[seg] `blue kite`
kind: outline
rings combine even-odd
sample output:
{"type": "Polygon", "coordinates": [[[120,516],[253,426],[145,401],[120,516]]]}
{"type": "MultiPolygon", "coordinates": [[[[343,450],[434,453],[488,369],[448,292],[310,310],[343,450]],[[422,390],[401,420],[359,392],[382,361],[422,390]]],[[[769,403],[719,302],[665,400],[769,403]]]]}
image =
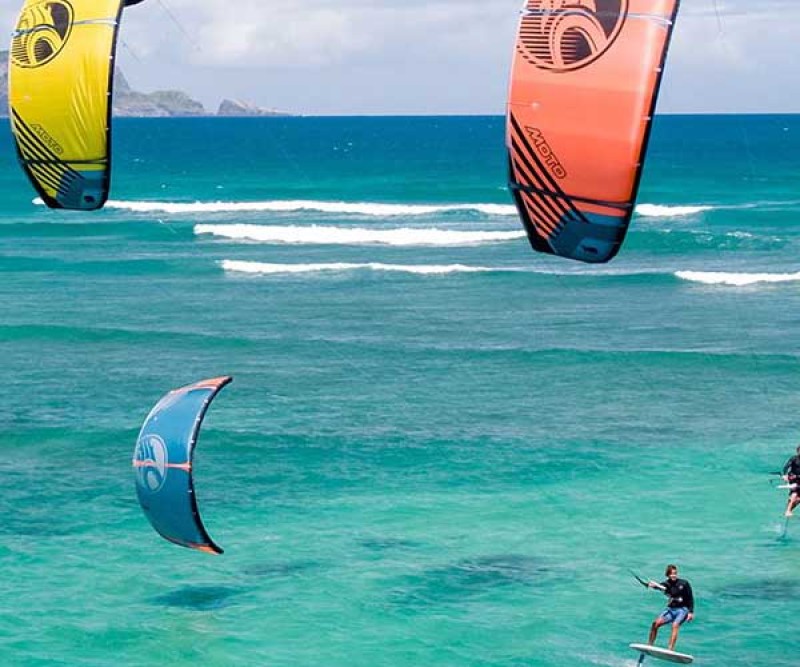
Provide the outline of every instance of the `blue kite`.
{"type": "Polygon", "coordinates": [[[231,376],[225,376],[201,381],[169,392],[154,406],[145,420],[137,440],[133,459],[137,494],[141,507],[154,529],[169,542],[209,553],[222,554],[223,550],[209,536],[200,517],[192,476],[193,455],[200,427],[209,405],[220,390],[233,380],[231,376]]]}

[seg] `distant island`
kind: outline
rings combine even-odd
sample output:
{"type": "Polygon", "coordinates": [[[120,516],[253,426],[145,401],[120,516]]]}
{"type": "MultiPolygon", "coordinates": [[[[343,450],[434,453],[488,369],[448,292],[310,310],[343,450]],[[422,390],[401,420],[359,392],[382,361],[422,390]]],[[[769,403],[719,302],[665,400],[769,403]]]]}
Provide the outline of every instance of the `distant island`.
{"type": "MultiPolygon", "coordinates": [[[[150,93],[144,93],[133,90],[122,72],[118,69],[115,75],[113,97],[113,115],[124,117],[182,117],[189,116],[254,117],[262,116],[287,117],[296,115],[284,111],[262,108],[247,102],[226,99],[221,102],[216,112],[210,112],[198,101],[193,99],[185,92],[177,90],[157,91],[150,93]]],[[[8,116],[8,51],[0,51],[0,117],[8,116]]]]}

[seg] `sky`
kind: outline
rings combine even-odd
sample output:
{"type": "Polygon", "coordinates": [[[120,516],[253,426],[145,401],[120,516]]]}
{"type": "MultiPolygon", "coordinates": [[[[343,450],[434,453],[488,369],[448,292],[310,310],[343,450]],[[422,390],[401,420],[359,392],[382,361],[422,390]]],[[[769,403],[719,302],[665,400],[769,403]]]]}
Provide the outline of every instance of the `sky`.
{"type": "MultiPolygon", "coordinates": [[[[117,60],[133,88],[143,91],[183,89],[214,112],[222,98],[238,99],[262,106],[308,115],[467,114],[502,114],[521,0],[217,0],[147,0],[124,11],[117,60]]],[[[673,37],[658,106],[659,113],[760,112],[800,112],[800,0],[683,0],[673,37]]],[[[0,27],[12,32],[22,0],[0,0],[0,27]]]]}

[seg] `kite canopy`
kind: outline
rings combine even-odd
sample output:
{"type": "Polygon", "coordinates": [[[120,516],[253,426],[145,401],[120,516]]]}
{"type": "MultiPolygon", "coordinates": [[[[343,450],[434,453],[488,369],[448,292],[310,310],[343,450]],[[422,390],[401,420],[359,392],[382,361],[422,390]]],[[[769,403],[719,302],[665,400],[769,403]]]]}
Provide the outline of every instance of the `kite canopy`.
{"type": "Polygon", "coordinates": [[[133,459],[138,499],[145,514],[156,531],[171,542],[210,553],[220,554],[224,551],[210,538],[200,518],[192,475],[193,454],[201,424],[208,406],[219,391],[233,379],[228,376],[206,380],[171,391],[158,402],[146,418],[138,437],[133,459]]]}
{"type": "Polygon", "coordinates": [[[527,0],[522,10],[511,73],[507,115],[507,142],[510,169],[509,184],[533,249],[586,262],[606,262],[616,255],[625,237],[638,188],[645,151],[667,49],[678,7],[678,0],[527,0]]]}
{"type": "Polygon", "coordinates": [[[110,134],[111,94],[115,45],[123,6],[137,4],[138,0],[26,0],[11,40],[9,72],[9,101],[11,122],[20,164],[46,205],[52,208],[91,210],[101,208],[107,199],[110,185],[110,134]]]}

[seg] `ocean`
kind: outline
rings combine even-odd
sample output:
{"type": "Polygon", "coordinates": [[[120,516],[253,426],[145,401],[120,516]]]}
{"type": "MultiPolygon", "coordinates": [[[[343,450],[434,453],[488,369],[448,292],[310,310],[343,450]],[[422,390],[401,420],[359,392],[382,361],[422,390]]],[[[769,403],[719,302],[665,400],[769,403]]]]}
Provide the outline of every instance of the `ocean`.
{"type": "Polygon", "coordinates": [[[632,666],[637,656],[626,645],[643,641],[664,597],[639,586],[629,571],[660,581],[666,563],[676,563],[695,589],[697,618],[683,628],[678,646],[706,667],[793,666],[799,645],[793,623],[800,613],[800,525],[791,522],[782,537],[785,494],[769,483],[799,442],[800,359],[800,116],[659,116],[656,120],[637,207],[626,244],[609,265],[584,265],[531,252],[507,191],[502,117],[187,119],[115,120],[112,196],[105,210],[92,213],[51,212],[41,205],[16,164],[9,131],[0,132],[0,345],[4,382],[0,407],[0,567],[0,664],[33,666],[507,667],[632,666]],[[217,557],[173,546],[154,533],[137,504],[131,460],[138,429],[151,407],[171,388],[227,373],[235,379],[212,403],[197,444],[195,478],[202,519],[226,554],[217,557]]]}

